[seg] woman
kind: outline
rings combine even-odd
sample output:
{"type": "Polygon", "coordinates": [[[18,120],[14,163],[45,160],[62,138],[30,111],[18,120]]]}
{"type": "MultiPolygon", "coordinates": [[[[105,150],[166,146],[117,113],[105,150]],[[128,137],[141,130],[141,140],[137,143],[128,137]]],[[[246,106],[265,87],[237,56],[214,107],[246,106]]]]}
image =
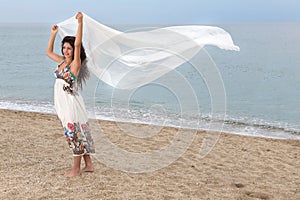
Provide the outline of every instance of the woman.
{"type": "Polygon", "coordinates": [[[56,83],[55,81],[54,96],[55,108],[58,116],[62,123],[69,146],[73,151],[73,167],[65,175],[69,177],[77,176],[81,175],[81,172],[93,172],[94,170],[90,156],[90,153],[94,153],[94,147],[92,138],[91,138],[89,125],[84,103],[82,97],[77,91],[79,85],[82,89],[82,84],[89,75],[86,65],[84,63],[86,59],[86,55],[82,43],[83,19],[83,14],[79,11],[76,16],[78,22],[78,27],[76,37],[72,36],[67,36],[62,39],[62,56],[53,52],[54,41],[59,27],[55,24],[52,28],[50,37],[46,53],[48,57],[54,61],[59,63],[58,67],[55,71],[56,83]],[[85,165],[86,166],[80,171],[81,158],[84,157],[85,165]]]}

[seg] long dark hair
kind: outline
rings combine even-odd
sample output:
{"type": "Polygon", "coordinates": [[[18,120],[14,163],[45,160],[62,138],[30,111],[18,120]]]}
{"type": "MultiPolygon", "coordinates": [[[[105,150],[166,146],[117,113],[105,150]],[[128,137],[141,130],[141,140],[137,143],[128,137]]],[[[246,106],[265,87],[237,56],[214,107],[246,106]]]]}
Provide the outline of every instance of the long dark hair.
{"type": "MultiPolygon", "coordinates": [[[[81,45],[81,50],[80,54],[81,64],[80,70],[78,75],[78,79],[77,81],[78,85],[82,90],[82,83],[85,83],[87,78],[89,78],[89,76],[90,74],[86,64],[87,62],[87,57],[85,51],[85,50],[82,44],[81,45]]],[[[72,47],[74,50],[75,37],[73,36],[65,36],[62,41],[61,44],[61,51],[63,55],[63,47],[64,43],[69,43],[72,47]]],[[[72,61],[74,58],[74,52],[73,54],[72,61]]]]}

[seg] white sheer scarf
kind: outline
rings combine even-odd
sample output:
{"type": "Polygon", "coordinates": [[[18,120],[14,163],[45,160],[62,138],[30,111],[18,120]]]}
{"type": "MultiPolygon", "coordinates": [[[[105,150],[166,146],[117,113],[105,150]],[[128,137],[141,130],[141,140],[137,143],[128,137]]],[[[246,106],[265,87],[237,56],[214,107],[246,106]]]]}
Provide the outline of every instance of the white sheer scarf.
{"type": "MultiPolygon", "coordinates": [[[[150,30],[130,32],[123,32],[113,29],[98,22],[84,14],[83,21],[83,44],[85,48],[88,59],[87,65],[91,72],[106,83],[114,87],[122,89],[131,89],[139,87],[148,83],[158,78],[193,58],[205,45],[213,45],[226,50],[234,50],[239,51],[239,47],[234,44],[229,33],[219,27],[194,25],[190,26],[171,26],[162,28],[158,28],[150,30]]],[[[77,21],[74,16],[59,23],[59,34],[62,38],[67,35],[76,35],[77,27],[77,21]]]]}

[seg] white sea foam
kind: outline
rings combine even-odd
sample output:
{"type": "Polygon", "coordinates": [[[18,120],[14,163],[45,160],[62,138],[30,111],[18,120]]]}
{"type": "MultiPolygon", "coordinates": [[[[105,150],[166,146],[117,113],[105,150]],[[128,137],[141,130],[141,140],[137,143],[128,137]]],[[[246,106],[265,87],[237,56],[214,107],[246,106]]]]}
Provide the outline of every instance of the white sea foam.
{"type": "Polygon", "coordinates": [[[54,105],[49,102],[41,102],[37,103],[31,102],[23,101],[17,100],[19,101],[0,101],[0,109],[16,110],[30,112],[35,112],[51,114],[55,114],[54,105]]]}
{"type": "MultiPolygon", "coordinates": [[[[88,108],[88,113],[90,118],[113,121],[122,122],[138,123],[181,128],[185,128],[201,130],[220,131],[226,133],[259,137],[283,139],[291,139],[300,140],[300,127],[290,126],[288,124],[263,122],[262,120],[256,120],[248,121],[244,118],[236,119],[230,118],[210,120],[210,116],[201,115],[203,116],[183,116],[172,113],[165,113],[163,114],[141,109],[131,110],[119,108],[114,108],[102,107],[97,109],[92,109],[88,108]],[[217,127],[222,127],[221,130],[215,128],[217,127]]],[[[55,114],[54,105],[50,102],[38,102],[40,103],[17,100],[13,102],[7,101],[0,101],[0,109],[18,110],[22,111],[55,114]]]]}

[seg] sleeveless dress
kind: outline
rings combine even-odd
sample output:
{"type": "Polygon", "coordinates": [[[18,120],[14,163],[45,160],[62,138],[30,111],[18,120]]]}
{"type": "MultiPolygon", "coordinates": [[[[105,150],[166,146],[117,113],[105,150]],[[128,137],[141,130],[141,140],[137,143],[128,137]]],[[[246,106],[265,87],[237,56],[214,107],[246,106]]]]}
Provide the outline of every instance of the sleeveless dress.
{"type": "Polygon", "coordinates": [[[78,91],[77,86],[77,80],[73,73],[70,70],[70,66],[66,66],[63,70],[59,72],[57,67],[54,73],[56,79],[54,89],[54,99],[55,109],[63,127],[65,136],[66,136],[69,147],[73,150],[73,155],[76,156],[86,155],[90,154],[95,153],[94,143],[91,134],[90,126],[89,124],[84,102],[82,97],[78,91]]]}

